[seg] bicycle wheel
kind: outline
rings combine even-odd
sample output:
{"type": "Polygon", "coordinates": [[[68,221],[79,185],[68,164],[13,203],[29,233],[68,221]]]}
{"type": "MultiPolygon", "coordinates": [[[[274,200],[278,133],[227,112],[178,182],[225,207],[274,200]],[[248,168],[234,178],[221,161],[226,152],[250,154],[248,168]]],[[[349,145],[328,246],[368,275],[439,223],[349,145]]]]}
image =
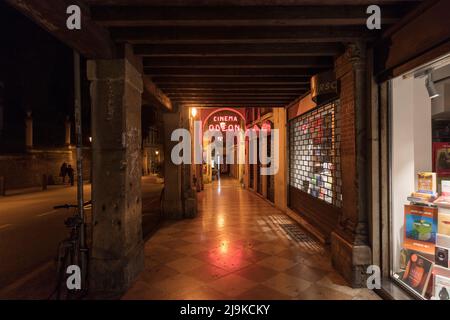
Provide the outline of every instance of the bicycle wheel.
{"type": "Polygon", "coordinates": [[[68,279],[67,269],[69,266],[74,264],[74,249],[72,241],[65,243],[63,250],[63,254],[62,254],[60,267],[58,271],[57,298],[59,300],[67,300],[70,295],[70,291],[67,286],[67,277],[68,279]]]}

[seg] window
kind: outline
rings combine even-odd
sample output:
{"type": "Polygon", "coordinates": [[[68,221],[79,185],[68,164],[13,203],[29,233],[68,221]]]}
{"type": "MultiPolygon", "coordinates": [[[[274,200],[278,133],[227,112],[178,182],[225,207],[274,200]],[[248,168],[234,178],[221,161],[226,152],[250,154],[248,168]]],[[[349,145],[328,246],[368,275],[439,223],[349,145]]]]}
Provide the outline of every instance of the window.
{"type": "Polygon", "coordinates": [[[300,190],[339,208],[342,206],[341,182],[340,149],[340,130],[338,114],[339,114],[339,101],[336,101],[322,106],[294,119],[289,122],[290,138],[290,185],[300,190]]]}
{"type": "Polygon", "coordinates": [[[450,58],[440,60],[393,79],[390,83],[391,94],[390,113],[390,132],[391,200],[390,209],[391,277],[401,286],[419,298],[445,300],[450,300],[450,271],[449,267],[450,235],[450,108],[449,100],[450,84],[450,58]]]}

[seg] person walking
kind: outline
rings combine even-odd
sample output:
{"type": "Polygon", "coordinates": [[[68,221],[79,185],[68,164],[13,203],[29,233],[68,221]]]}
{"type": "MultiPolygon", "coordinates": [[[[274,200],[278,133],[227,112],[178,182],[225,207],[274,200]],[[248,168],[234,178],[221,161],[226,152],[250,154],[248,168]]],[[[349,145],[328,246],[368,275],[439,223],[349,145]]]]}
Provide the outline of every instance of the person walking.
{"type": "Polygon", "coordinates": [[[62,183],[65,184],[65,177],[67,174],[68,173],[67,170],[68,169],[67,164],[65,161],[61,166],[60,169],[60,177],[62,177],[62,183]]]}
{"type": "Polygon", "coordinates": [[[68,165],[67,170],[67,175],[68,175],[71,186],[74,186],[74,170],[71,165],[68,165]]]}

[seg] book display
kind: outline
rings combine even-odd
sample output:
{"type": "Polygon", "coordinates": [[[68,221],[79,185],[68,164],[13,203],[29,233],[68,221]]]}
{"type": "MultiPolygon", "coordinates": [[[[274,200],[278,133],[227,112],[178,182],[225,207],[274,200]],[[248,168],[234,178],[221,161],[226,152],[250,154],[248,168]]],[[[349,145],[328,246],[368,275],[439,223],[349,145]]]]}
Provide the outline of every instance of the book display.
{"type": "Polygon", "coordinates": [[[436,174],[429,172],[420,172],[417,176],[417,190],[408,197],[404,209],[403,241],[399,257],[399,269],[394,274],[394,278],[417,295],[425,299],[450,300],[450,271],[449,267],[450,239],[450,180],[441,180],[440,193],[437,193],[436,174]]]}
{"type": "Polygon", "coordinates": [[[335,103],[325,105],[290,121],[289,125],[290,135],[290,167],[291,171],[290,180],[290,184],[297,189],[338,208],[342,206],[341,178],[340,161],[340,129],[335,114],[339,105],[336,101],[335,103]]]}
{"type": "Polygon", "coordinates": [[[382,177],[381,183],[377,185],[379,191],[372,199],[373,203],[380,202],[377,210],[384,215],[373,221],[376,228],[376,235],[380,234],[382,240],[379,246],[381,253],[377,258],[385,274],[389,271],[389,277],[382,289],[395,300],[398,296],[397,289],[403,291],[413,298],[421,300],[450,300],[450,133],[450,86],[450,53],[446,52],[444,56],[435,59],[392,78],[389,83],[387,110],[388,114],[383,125],[387,128],[383,149],[385,153],[380,158],[385,167],[377,167],[376,175],[382,177]],[[386,236],[383,229],[376,223],[390,228],[386,236]],[[436,91],[430,90],[430,84],[436,85],[436,91]],[[388,250],[381,250],[388,245],[388,250]],[[391,286],[393,281],[397,286],[391,286]]]}

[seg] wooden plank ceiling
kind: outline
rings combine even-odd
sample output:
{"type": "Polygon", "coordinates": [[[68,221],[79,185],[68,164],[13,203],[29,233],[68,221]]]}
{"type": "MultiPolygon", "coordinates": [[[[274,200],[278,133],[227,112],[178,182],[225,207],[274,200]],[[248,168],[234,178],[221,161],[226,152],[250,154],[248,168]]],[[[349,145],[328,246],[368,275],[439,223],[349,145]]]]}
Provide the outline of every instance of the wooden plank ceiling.
{"type": "Polygon", "coordinates": [[[84,0],[89,7],[91,19],[108,30],[113,41],[117,43],[132,43],[135,54],[143,57],[144,72],[151,78],[152,82],[166,94],[174,104],[201,107],[233,106],[238,107],[281,107],[285,106],[309,90],[310,76],[333,67],[334,56],[342,52],[345,43],[361,39],[371,41],[380,35],[378,31],[371,31],[366,28],[367,5],[378,4],[382,7],[382,26],[384,30],[397,21],[416,6],[419,1],[369,0],[318,1],[306,0],[159,0],[155,1],[135,0],[84,0]]]}

